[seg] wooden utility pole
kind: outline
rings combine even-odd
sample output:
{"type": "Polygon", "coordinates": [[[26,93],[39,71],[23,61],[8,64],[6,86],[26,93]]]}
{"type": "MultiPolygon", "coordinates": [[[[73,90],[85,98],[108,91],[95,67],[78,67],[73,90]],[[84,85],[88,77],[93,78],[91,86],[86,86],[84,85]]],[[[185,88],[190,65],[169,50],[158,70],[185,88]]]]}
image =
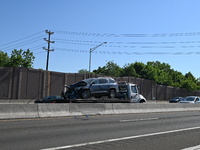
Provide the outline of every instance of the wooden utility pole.
{"type": "Polygon", "coordinates": [[[43,49],[47,50],[47,55],[46,67],[46,71],[48,71],[49,57],[49,53],[50,51],[54,51],[54,49],[50,49],[50,45],[51,43],[55,43],[55,41],[50,41],[50,37],[53,33],[54,35],[54,32],[51,32],[47,30],[44,31],[48,34],[48,39],[44,38],[44,39],[48,44],[48,48],[46,49],[44,46],[43,49]]]}

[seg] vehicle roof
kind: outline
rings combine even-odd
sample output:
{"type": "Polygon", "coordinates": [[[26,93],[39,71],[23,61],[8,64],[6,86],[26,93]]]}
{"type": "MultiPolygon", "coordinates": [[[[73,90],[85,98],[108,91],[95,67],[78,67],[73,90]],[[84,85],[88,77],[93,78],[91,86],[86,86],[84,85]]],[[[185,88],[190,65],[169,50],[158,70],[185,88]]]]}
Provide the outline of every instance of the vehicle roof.
{"type": "Polygon", "coordinates": [[[121,81],[123,82],[118,82],[118,85],[138,85],[136,84],[127,82],[121,81]]]}
{"type": "Polygon", "coordinates": [[[184,98],[189,97],[200,97],[198,96],[187,96],[184,98]]]}
{"type": "Polygon", "coordinates": [[[96,78],[87,78],[81,81],[89,80],[102,79],[111,79],[115,80],[111,77],[100,77],[96,78]]]}

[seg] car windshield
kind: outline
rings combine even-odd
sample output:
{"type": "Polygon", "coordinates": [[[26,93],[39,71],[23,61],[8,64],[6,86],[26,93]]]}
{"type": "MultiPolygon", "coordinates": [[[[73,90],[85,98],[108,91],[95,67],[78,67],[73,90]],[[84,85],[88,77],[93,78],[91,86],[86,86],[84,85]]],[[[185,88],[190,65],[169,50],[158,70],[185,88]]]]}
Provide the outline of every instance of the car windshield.
{"type": "Polygon", "coordinates": [[[116,83],[116,81],[115,80],[110,78],[109,81],[111,83],[116,83]]]}
{"type": "Polygon", "coordinates": [[[45,100],[47,100],[51,98],[51,96],[48,96],[43,98],[45,100]]]}
{"type": "Polygon", "coordinates": [[[89,78],[89,79],[82,80],[88,84],[90,84],[94,79],[93,78],[89,78]]]}
{"type": "Polygon", "coordinates": [[[195,97],[187,97],[183,100],[186,101],[194,101],[195,97]]]}
{"type": "Polygon", "coordinates": [[[133,93],[138,93],[136,86],[131,86],[131,89],[133,93]]]}

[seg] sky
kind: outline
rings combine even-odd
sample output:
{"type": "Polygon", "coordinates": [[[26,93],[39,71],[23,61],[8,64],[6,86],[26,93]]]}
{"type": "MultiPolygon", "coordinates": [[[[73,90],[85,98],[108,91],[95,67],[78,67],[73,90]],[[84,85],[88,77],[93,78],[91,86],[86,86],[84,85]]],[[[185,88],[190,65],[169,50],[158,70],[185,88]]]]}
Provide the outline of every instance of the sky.
{"type": "Polygon", "coordinates": [[[52,71],[68,73],[78,73],[79,70],[84,69],[89,70],[89,59],[90,49],[92,49],[91,58],[91,71],[98,68],[106,65],[106,63],[111,61],[122,67],[130,63],[141,62],[145,64],[150,61],[158,61],[169,64],[172,69],[182,72],[184,74],[191,72],[196,78],[200,78],[200,72],[199,68],[200,62],[200,22],[199,18],[200,10],[199,8],[200,4],[200,0],[106,0],[0,0],[0,50],[9,54],[15,49],[21,49],[25,50],[29,49],[36,57],[34,61],[33,68],[46,70],[47,52],[43,47],[48,48],[48,45],[44,38],[49,39],[47,32],[53,32],[50,37],[50,41],[56,41],[50,44],[50,49],[55,51],[50,51],[49,56],[49,61],[48,70],[52,71]],[[105,44],[101,43],[108,42],[105,44]]]}

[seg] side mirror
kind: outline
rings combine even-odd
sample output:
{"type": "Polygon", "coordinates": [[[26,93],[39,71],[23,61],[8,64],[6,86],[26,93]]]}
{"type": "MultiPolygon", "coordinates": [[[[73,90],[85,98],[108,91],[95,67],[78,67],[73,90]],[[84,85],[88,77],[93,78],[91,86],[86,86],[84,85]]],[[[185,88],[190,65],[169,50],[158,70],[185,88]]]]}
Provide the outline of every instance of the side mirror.
{"type": "Polygon", "coordinates": [[[138,92],[139,95],[140,93],[140,86],[137,86],[138,92]]]}

